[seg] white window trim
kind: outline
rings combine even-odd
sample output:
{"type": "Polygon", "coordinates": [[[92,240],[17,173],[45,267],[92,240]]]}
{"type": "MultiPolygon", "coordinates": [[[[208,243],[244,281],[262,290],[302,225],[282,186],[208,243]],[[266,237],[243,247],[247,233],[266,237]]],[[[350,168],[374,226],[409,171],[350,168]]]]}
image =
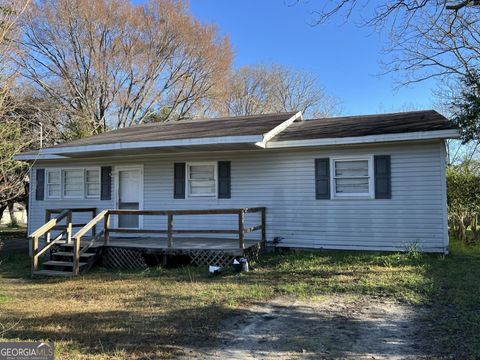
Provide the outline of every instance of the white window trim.
{"type": "Polygon", "coordinates": [[[86,170],[99,170],[99,185],[101,188],[101,167],[92,166],[94,167],[57,167],[45,168],[45,179],[44,198],[48,200],[59,200],[64,199],[73,200],[71,199],[80,200],[85,200],[100,199],[101,189],[98,196],[86,196],[86,170]],[[64,170],[83,170],[83,183],[82,181],[83,189],[82,196],[64,196],[64,170]],[[48,172],[60,171],[60,196],[54,197],[49,196],[48,191],[48,172]]]}
{"type": "Polygon", "coordinates": [[[45,169],[45,177],[44,181],[45,185],[45,189],[44,190],[45,194],[44,198],[47,199],[61,199],[62,197],[62,169],[60,168],[47,168],[49,169],[45,169]],[[59,195],[57,196],[50,196],[49,193],[49,187],[48,174],[51,172],[59,172],[59,177],[60,181],[59,186],[59,195]]]}
{"type": "Polygon", "coordinates": [[[373,155],[366,155],[362,156],[356,156],[352,157],[348,156],[343,156],[330,158],[330,179],[331,195],[331,199],[374,199],[375,192],[374,191],[374,168],[373,155]],[[366,160],[368,161],[368,165],[369,193],[352,193],[344,194],[336,192],[335,171],[335,161],[364,161],[366,160]]]}
{"type": "Polygon", "coordinates": [[[85,167],[84,170],[84,197],[87,199],[98,199],[100,198],[101,190],[101,168],[99,167],[85,167]],[[99,191],[98,195],[88,195],[87,186],[88,185],[87,180],[87,171],[91,171],[94,170],[98,171],[98,177],[99,191]]]}
{"type": "Polygon", "coordinates": [[[186,162],[186,183],[185,187],[186,191],[186,198],[218,198],[218,173],[217,162],[210,161],[212,162],[186,162]],[[191,194],[190,187],[190,166],[194,166],[196,165],[209,165],[214,166],[214,178],[215,188],[213,194],[191,194]]]}

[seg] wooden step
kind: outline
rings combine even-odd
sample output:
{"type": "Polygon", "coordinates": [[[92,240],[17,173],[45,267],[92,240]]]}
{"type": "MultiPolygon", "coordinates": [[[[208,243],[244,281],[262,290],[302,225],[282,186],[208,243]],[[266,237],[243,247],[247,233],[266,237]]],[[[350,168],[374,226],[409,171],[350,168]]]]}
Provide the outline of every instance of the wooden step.
{"type": "MultiPolygon", "coordinates": [[[[73,252],[69,252],[59,251],[58,252],[52,253],[52,255],[65,256],[73,256],[73,252]]],[[[79,257],[91,257],[97,255],[94,253],[84,253],[79,255],[81,256],[79,257]]]]}
{"type": "Polygon", "coordinates": [[[46,270],[38,270],[33,272],[33,275],[46,276],[51,276],[68,277],[72,277],[74,273],[66,271],[46,270]]]}
{"type": "MultiPolygon", "coordinates": [[[[93,244],[90,248],[94,248],[103,247],[103,242],[101,243],[97,243],[93,244]]],[[[74,247],[74,244],[72,243],[69,244],[67,243],[63,244],[60,245],[63,247],[74,247]]],[[[86,241],[81,243],[80,248],[82,248],[88,245],[89,243],[89,241],[86,241]]]]}
{"type": "MultiPolygon", "coordinates": [[[[73,262],[67,261],[63,261],[51,260],[43,263],[43,265],[56,266],[73,267],[73,262]]],[[[84,262],[80,262],[79,265],[79,266],[83,266],[88,264],[84,262]]]]}

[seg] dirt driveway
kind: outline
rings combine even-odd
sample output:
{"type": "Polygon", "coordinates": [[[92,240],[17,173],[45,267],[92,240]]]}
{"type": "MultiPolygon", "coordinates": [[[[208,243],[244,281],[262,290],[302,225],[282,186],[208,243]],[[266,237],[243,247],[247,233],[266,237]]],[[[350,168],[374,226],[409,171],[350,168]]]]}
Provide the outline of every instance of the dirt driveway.
{"type": "Polygon", "coordinates": [[[186,358],[207,359],[330,359],[346,358],[365,359],[408,359],[429,358],[424,338],[417,318],[420,314],[410,306],[390,301],[365,297],[355,299],[338,296],[332,296],[314,301],[301,301],[283,297],[267,303],[259,303],[248,309],[242,314],[224,324],[224,328],[220,330],[217,345],[207,349],[185,349],[186,358]]]}

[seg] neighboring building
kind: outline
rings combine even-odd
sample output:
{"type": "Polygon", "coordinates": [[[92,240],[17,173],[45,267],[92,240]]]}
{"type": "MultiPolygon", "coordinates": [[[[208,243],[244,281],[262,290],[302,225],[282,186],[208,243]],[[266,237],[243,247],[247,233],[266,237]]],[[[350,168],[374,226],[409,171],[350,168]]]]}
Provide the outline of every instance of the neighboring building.
{"type": "MultiPolygon", "coordinates": [[[[300,248],[402,251],[413,244],[423,251],[444,252],[448,250],[448,238],[445,169],[446,156],[445,139],[458,137],[458,132],[446,118],[434,111],[415,112],[305,120],[300,113],[286,113],[145,125],[121,129],[55,146],[17,155],[16,159],[32,162],[28,225],[30,233],[45,222],[45,210],[53,208],[94,207],[101,209],[145,209],[158,210],[266,207],[267,240],[281,239],[279,246],[300,248]]],[[[121,215],[115,227],[126,228],[156,229],[166,227],[155,218],[121,215]]],[[[235,227],[235,221],[219,215],[206,224],[202,217],[186,217],[175,225],[199,229],[214,225],[221,228],[235,227]]]]}
{"type": "MultiPolygon", "coordinates": [[[[14,214],[17,224],[23,226],[27,224],[27,212],[25,207],[23,204],[15,203],[14,206],[13,211],[14,209],[14,214]]],[[[6,208],[3,212],[3,214],[0,214],[0,225],[10,225],[12,224],[12,220],[10,216],[10,213],[8,208],[6,208]]]]}

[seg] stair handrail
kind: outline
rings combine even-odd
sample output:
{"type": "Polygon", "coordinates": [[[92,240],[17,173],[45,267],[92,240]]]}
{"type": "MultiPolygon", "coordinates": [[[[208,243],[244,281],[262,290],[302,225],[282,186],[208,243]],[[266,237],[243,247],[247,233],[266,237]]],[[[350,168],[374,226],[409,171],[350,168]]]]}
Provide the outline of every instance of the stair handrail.
{"type": "MultiPolygon", "coordinates": [[[[87,249],[80,249],[81,245],[81,238],[89,231],[99,222],[105,218],[108,214],[108,210],[104,210],[99,213],[82,228],[78,231],[72,237],[74,242],[73,255],[73,275],[75,276],[79,275],[80,269],[80,257],[81,253],[85,252],[87,249]]],[[[94,236],[92,240],[87,247],[90,247],[103,235],[104,231],[101,231],[98,235],[94,236]]]]}
{"type": "Polygon", "coordinates": [[[29,237],[31,239],[32,259],[31,257],[32,264],[31,268],[32,274],[38,270],[38,258],[42,255],[52,246],[57,243],[62,239],[65,234],[67,235],[67,241],[70,241],[71,237],[72,227],[72,213],[70,209],[66,209],[61,211],[59,215],[52,219],[47,222],[39,228],[30,234],[29,237]],[[51,240],[50,235],[51,230],[61,221],[64,219],[65,217],[67,223],[65,229],[58,234],[55,239],[51,240]],[[45,246],[39,249],[39,239],[46,234],[45,246]]]}
{"type": "Polygon", "coordinates": [[[28,236],[32,238],[35,237],[40,237],[42,236],[49,231],[68,215],[70,213],[72,213],[67,209],[65,209],[57,216],[44,224],[28,236]]]}

